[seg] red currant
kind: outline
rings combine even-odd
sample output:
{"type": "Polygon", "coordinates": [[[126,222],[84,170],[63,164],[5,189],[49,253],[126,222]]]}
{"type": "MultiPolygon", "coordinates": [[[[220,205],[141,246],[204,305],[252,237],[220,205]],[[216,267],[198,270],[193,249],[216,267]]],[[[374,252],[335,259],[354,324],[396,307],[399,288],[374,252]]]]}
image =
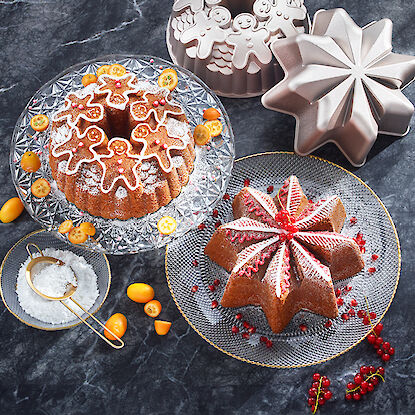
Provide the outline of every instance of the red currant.
{"type": "Polygon", "coordinates": [[[362,383],[363,379],[363,378],[360,374],[356,374],[354,377],[354,381],[356,385],[360,385],[362,383]]]}
{"type": "Polygon", "coordinates": [[[365,325],[369,325],[370,323],[369,317],[367,316],[366,315],[363,319],[363,324],[365,325]]]}
{"type": "Polygon", "coordinates": [[[239,313],[234,317],[238,320],[242,319],[242,317],[243,317],[241,313],[239,313]]]}
{"type": "Polygon", "coordinates": [[[379,373],[379,374],[383,376],[385,374],[385,370],[384,368],[380,366],[380,367],[377,368],[377,370],[379,373]]]}
{"type": "Polygon", "coordinates": [[[361,396],[359,392],[354,392],[353,395],[353,399],[357,401],[361,399],[361,396]]]}
{"type": "Polygon", "coordinates": [[[383,338],[381,337],[377,337],[375,341],[375,345],[376,344],[380,346],[383,342],[383,338]]]}
{"type": "Polygon", "coordinates": [[[308,399],[308,404],[311,406],[315,405],[316,401],[316,399],[311,397],[309,398],[308,399]]]}
{"type": "Polygon", "coordinates": [[[345,399],[349,401],[353,399],[353,395],[350,393],[346,393],[345,398],[345,399]]]}
{"type": "Polygon", "coordinates": [[[377,355],[382,358],[383,354],[382,348],[381,350],[380,347],[377,351],[377,355]]]}
{"type": "Polygon", "coordinates": [[[337,301],[337,305],[342,306],[344,302],[345,301],[341,298],[338,298],[337,301]]]}
{"type": "Polygon", "coordinates": [[[363,310],[359,310],[357,313],[358,317],[360,318],[364,318],[366,316],[366,312],[363,310]]]}
{"type": "Polygon", "coordinates": [[[368,272],[372,274],[375,273],[376,269],[375,267],[370,267],[368,270],[368,272]]]}
{"type": "Polygon", "coordinates": [[[320,397],[318,400],[318,404],[321,406],[323,406],[325,402],[325,401],[324,397],[320,397]]]}
{"type": "Polygon", "coordinates": [[[205,229],[206,227],[207,226],[203,223],[202,223],[198,225],[198,229],[201,230],[205,229]]]}
{"type": "Polygon", "coordinates": [[[374,386],[373,383],[369,382],[368,383],[368,389],[366,389],[370,392],[374,390],[374,386]]]}
{"type": "Polygon", "coordinates": [[[368,373],[368,367],[363,365],[362,367],[361,365],[360,372],[363,376],[364,375],[368,373]]]}
{"type": "Polygon", "coordinates": [[[220,280],[219,279],[215,279],[213,282],[213,283],[215,286],[219,286],[220,284],[220,280]]]}
{"type": "Polygon", "coordinates": [[[212,213],[212,215],[215,219],[216,218],[219,216],[219,213],[217,209],[214,209],[212,213]]]}
{"type": "Polygon", "coordinates": [[[250,185],[250,181],[247,177],[244,181],[244,186],[247,187],[250,185]]]}
{"type": "Polygon", "coordinates": [[[328,391],[324,393],[324,398],[326,401],[331,399],[332,397],[333,396],[331,391],[328,391]]]}
{"type": "Polygon", "coordinates": [[[216,289],[214,285],[209,285],[208,287],[211,292],[215,291],[215,289],[216,289]]]}
{"type": "Polygon", "coordinates": [[[380,257],[376,254],[373,254],[372,256],[372,260],[375,261],[380,257]]]}
{"type": "Polygon", "coordinates": [[[390,349],[391,346],[389,342],[384,342],[382,346],[385,351],[388,351],[386,350],[390,349]]]}
{"type": "Polygon", "coordinates": [[[313,376],[313,380],[315,381],[319,381],[321,376],[319,373],[314,373],[313,376]]]}
{"type": "Polygon", "coordinates": [[[256,328],[253,326],[251,326],[248,330],[248,331],[250,334],[254,334],[256,332],[256,328]]]}
{"type": "Polygon", "coordinates": [[[371,344],[375,344],[376,338],[376,336],[372,334],[369,334],[367,337],[368,343],[371,344]]]}
{"type": "Polygon", "coordinates": [[[250,337],[249,333],[244,332],[243,334],[242,332],[242,337],[245,339],[249,339],[250,337]]]}
{"type": "Polygon", "coordinates": [[[357,303],[356,299],[352,299],[350,303],[350,304],[352,307],[356,307],[358,305],[358,301],[357,303]]]}
{"type": "Polygon", "coordinates": [[[379,381],[377,377],[373,377],[372,379],[371,377],[371,383],[375,386],[377,385],[379,381]]]}
{"type": "Polygon", "coordinates": [[[329,387],[331,383],[329,379],[328,380],[327,378],[322,381],[322,386],[326,388],[328,388],[329,387]]]}
{"type": "Polygon", "coordinates": [[[355,315],[356,314],[354,309],[352,307],[348,312],[349,316],[354,317],[355,315]]]}
{"type": "Polygon", "coordinates": [[[388,351],[389,355],[393,356],[395,353],[395,349],[392,347],[390,347],[388,351]]]}
{"type": "Polygon", "coordinates": [[[232,333],[236,334],[239,333],[239,328],[237,326],[233,326],[232,329],[232,333]]]}
{"type": "Polygon", "coordinates": [[[369,366],[368,371],[369,374],[374,374],[376,372],[376,368],[373,366],[369,366]]]}
{"type": "Polygon", "coordinates": [[[370,319],[374,320],[375,319],[376,319],[377,316],[375,312],[371,312],[369,313],[370,319]]]}
{"type": "Polygon", "coordinates": [[[350,318],[348,314],[344,313],[341,315],[341,318],[345,321],[349,320],[349,318],[350,318]]]}
{"type": "Polygon", "coordinates": [[[354,383],[350,382],[347,384],[347,388],[350,390],[354,389],[356,386],[354,383]]]}
{"type": "Polygon", "coordinates": [[[362,389],[361,387],[360,392],[361,393],[359,394],[364,395],[367,393],[367,389],[362,389]]]}
{"type": "Polygon", "coordinates": [[[333,321],[330,320],[326,321],[326,322],[324,326],[326,327],[324,328],[330,328],[332,326],[332,322],[333,321]]]}
{"type": "Polygon", "coordinates": [[[243,321],[243,327],[247,329],[249,329],[251,327],[249,323],[247,321],[243,321]]]}
{"type": "Polygon", "coordinates": [[[336,297],[339,297],[341,294],[341,289],[339,288],[337,289],[336,289],[335,293],[336,297]]]}
{"type": "Polygon", "coordinates": [[[230,195],[227,193],[225,193],[223,197],[224,200],[229,200],[230,199],[230,195]]]}
{"type": "Polygon", "coordinates": [[[380,335],[383,329],[383,325],[382,323],[378,323],[374,328],[374,332],[378,335],[380,335]]]}
{"type": "Polygon", "coordinates": [[[267,348],[272,348],[273,344],[274,343],[270,340],[267,340],[266,345],[267,348]]]}
{"type": "Polygon", "coordinates": [[[360,386],[362,390],[366,390],[368,387],[368,382],[364,380],[360,385],[360,386]]]}
{"type": "Polygon", "coordinates": [[[390,355],[386,353],[383,353],[382,357],[381,355],[382,360],[386,362],[390,360],[390,355]]]}
{"type": "Polygon", "coordinates": [[[312,383],[312,387],[314,388],[318,388],[320,385],[321,384],[317,381],[316,381],[312,383]]]}
{"type": "Polygon", "coordinates": [[[260,342],[265,343],[266,343],[268,339],[266,338],[268,337],[262,336],[260,338],[260,342]]]}

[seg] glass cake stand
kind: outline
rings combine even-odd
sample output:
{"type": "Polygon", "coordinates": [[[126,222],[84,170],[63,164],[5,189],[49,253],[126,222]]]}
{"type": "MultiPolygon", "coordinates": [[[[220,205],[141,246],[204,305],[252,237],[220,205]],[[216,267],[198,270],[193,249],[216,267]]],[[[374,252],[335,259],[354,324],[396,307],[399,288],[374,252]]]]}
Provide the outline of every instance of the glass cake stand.
{"type": "Polygon", "coordinates": [[[97,251],[112,254],[127,254],[161,247],[176,238],[180,237],[206,219],[208,214],[222,197],[229,181],[234,159],[234,139],[229,117],[217,96],[201,81],[190,72],[171,63],[156,57],[142,56],[110,55],[72,66],[42,87],[31,99],[16,123],[11,144],[10,163],[12,178],[18,193],[30,215],[46,229],[55,233],[57,237],[66,240],[66,236],[61,235],[56,231],[60,223],[67,219],[72,219],[75,225],[87,221],[92,222],[98,231],[95,239],[91,239],[81,246],[97,251]],[[99,65],[120,63],[139,78],[155,82],[164,68],[172,67],[178,72],[179,84],[172,94],[175,100],[183,107],[192,129],[203,121],[202,116],[204,108],[215,107],[220,111],[223,131],[220,136],[212,139],[208,146],[200,147],[196,146],[196,161],[188,185],[183,188],[181,194],[167,205],[155,212],[140,218],[133,218],[125,221],[106,219],[90,215],[68,202],[52,177],[48,159],[48,130],[38,134],[30,128],[30,119],[39,112],[50,117],[62,105],[67,94],[73,90],[82,88],[81,79],[87,73],[95,73],[99,65]],[[35,173],[27,173],[20,168],[20,158],[28,150],[38,152],[43,166],[35,173]],[[45,199],[38,199],[32,196],[29,188],[38,177],[45,177],[51,184],[51,192],[45,199]],[[163,216],[172,216],[177,222],[177,229],[172,235],[164,236],[158,232],[157,223],[163,216]]]}
{"type": "Polygon", "coordinates": [[[212,345],[232,357],[254,364],[272,367],[289,368],[312,365],[334,358],[349,350],[363,340],[370,330],[370,326],[364,325],[361,318],[354,316],[345,321],[340,316],[350,310],[350,299],[356,299],[358,304],[354,311],[367,310],[366,299],[371,312],[375,312],[377,316],[373,324],[381,320],[388,309],[396,292],[400,274],[401,258],[398,236],[392,220],[384,205],[372,190],[356,176],[344,169],[327,161],[310,156],[302,157],[289,153],[266,153],[239,159],[235,164],[227,191],[230,196],[230,200],[223,200],[217,207],[218,217],[211,217],[205,222],[206,228],[194,230],[169,245],[166,254],[166,275],[171,293],[181,313],[196,332],[212,345]],[[250,179],[250,186],[266,193],[268,186],[274,186],[273,197],[287,177],[297,175],[304,192],[310,199],[317,200],[332,195],[340,196],[348,215],[342,233],[354,237],[360,231],[366,240],[365,267],[360,273],[346,280],[335,283],[335,289],[341,289],[344,305],[339,308],[339,317],[327,324],[327,318],[305,311],[298,313],[282,333],[274,334],[270,329],[263,313],[259,307],[250,306],[237,309],[221,307],[220,302],[229,274],[205,255],[203,251],[214,231],[216,222],[226,223],[233,220],[232,209],[232,199],[242,188],[246,179],[250,179]],[[256,327],[256,333],[250,335],[249,340],[241,338],[242,322],[235,319],[236,313],[242,313],[243,319],[256,327]],[[273,346],[268,349],[260,339],[262,335],[273,341],[273,346]],[[213,293],[208,289],[216,278],[221,282],[213,293]],[[230,328],[236,324],[241,330],[236,336],[230,328]],[[356,217],[358,221],[354,225],[350,222],[350,217],[356,217]],[[212,310],[212,303],[215,299],[220,304],[212,310]],[[371,260],[372,253],[380,256],[376,261],[371,260]],[[374,274],[367,271],[370,267],[376,267],[374,274]],[[194,294],[191,288],[196,285],[198,289],[194,294]]]}

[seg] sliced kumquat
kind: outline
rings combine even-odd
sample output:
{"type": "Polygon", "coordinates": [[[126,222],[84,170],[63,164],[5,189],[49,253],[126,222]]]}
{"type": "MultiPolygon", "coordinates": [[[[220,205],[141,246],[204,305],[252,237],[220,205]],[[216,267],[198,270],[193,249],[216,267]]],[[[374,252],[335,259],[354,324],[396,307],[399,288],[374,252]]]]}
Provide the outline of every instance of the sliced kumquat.
{"type": "Polygon", "coordinates": [[[177,224],[176,220],[174,218],[167,216],[165,216],[160,219],[157,224],[157,227],[161,234],[166,235],[168,235],[172,233],[176,230],[177,224]]]}
{"type": "Polygon", "coordinates": [[[96,230],[93,224],[89,222],[84,222],[79,225],[80,229],[88,235],[90,236],[94,236],[96,232],[96,230]]]}
{"type": "Polygon", "coordinates": [[[158,85],[163,88],[163,87],[167,88],[171,91],[172,91],[177,87],[178,83],[178,77],[177,73],[174,69],[170,68],[165,70],[164,70],[160,75],[158,79],[158,85]]]}
{"type": "Polygon", "coordinates": [[[195,127],[195,128],[193,136],[194,138],[195,143],[200,146],[206,145],[210,140],[211,138],[211,134],[210,130],[204,125],[200,124],[195,127]]]}
{"type": "Polygon", "coordinates": [[[71,220],[65,220],[65,221],[61,223],[58,229],[58,232],[62,234],[65,234],[69,232],[73,227],[73,221],[71,220]]]}
{"type": "MultiPolygon", "coordinates": [[[[113,315],[107,320],[107,321],[105,325],[106,328],[110,330],[116,335],[120,338],[125,334],[127,327],[127,321],[126,317],[122,314],[121,313],[117,313],[113,315]]],[[[116,339],[111,333],[104,329],[104,334],[107,339],[112,340],[116,340],[116,339]]]]}
{"type": "Polygon", "coordinates": [[[144,312],[149,316],[154,318],[158,316],[161,312],[162,308],[161,303],[157,300],[152,300],[145,304],[144,308],[144,312]]]}
{"type": "Polygon", "coordinates": [[[49,183],[46,179],[42,178],[39,178],[33,183],[31,187],[31,191],[34,196],[38,198],[43,198],[47,196],[50,192],[51,191],[51,187],[49,183]]]}
{"type": "Polygon", "coordinates": [[[97,76],[94,74],[85,74],[82,78],[82,83],[85,87],[93,83],[96,83],[97,81],[97,76]]]}
{"type": "Polygon", "coordinates": [[[30,122],[30,126],[36,131],[41,132],[47,129],[49,125],[49,119],[46,115],[42,114],[38,114],[34,116],[33,116],[30,122]]]}
{"type": "Polygon", "coordinates": [[[96,76],[98,77],[104,74],[108,74],[109,73],[110,65],[102,65],[97,69],[96,76]]]}
{"type": "Polygon", "coordinates": [[[39,156],[35,153],[32,151],[28,151],[23,154],[20,164],[24,171],[32,173],[37,171],[41,166],[41,162],[39,156]]]}
{"type": "Polygon", "coordinates": [[[69,241],[74,244],[79,244],[83,243],[88,239],[88,235],[78,227],[74,227],[69,231],[68,238],[69,241]]]}
{"type": "Polygon", "coordinates": [[[17,197],[14,197],[5,202],[0,211],[0,218],[1,222],[5,223],[9,223],[13,221],[20,216],[24,209],[24,206],[21,200],[17,197]]]}
{"type": "Polygon", "coordinates": [[[212,120],[210,121],[206,121],[204,124],[209,130],[211,134],[212,137],[216,137],[220,135],[221,134],[223,130],[223,126],[221,122],[218,120],[212,120]]]}
{"type": "Polygon", "coordinates": [[[120,77],[121,77],[126,74],[126,70],[125,67],[119,64],[114,64],[109,67],[108,74],[113,76],[120,77]]]}
{"type": "Polygon", "coordinates": [[[203,118],[207,120],[214,120],[218,119],[221,115],[219,111],[217,109],[213,108],[207,108],[209,109],[205,109],[203,113],[203,118]]]}
{"type": "Polygon", "coordinates": [[[156,333],[159,335],[166,335],[169,331],[171,327],[172,323],[171,322],[159,320],[155,320],[154,324],[156,333]]]}
{"type": "Polygon", "coordinates": [[[139,303],[147,303],[153,299],[155,294],[154,290],[149,284],[141,283],[132,283],[127,289],[127,296],[133,301],[139,303]]]}

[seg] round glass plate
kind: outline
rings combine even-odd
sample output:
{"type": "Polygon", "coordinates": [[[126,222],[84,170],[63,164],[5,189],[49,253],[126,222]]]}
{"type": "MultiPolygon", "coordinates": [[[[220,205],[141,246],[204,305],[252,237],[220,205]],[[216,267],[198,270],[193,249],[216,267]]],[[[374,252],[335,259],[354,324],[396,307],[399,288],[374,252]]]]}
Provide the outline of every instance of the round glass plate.
{"type": "MultiPolygon", "coordinates": [[[[72,321],[59,324],[46,323],[28,314],[20,305],[16,291],[17,279],[21,265],[28,259],[28,253],[26,247],[28,243],[35,243],[40,249],[51,248],[64,251],[69,251],[85,259],[93,268],[97,276],[97,282],[99,294],[95,302],[89,311],[92,314],[96,313],[102,306],[108,294],[111,282],[111,273],[109,263],[105,255],[97,252],[88,251],[76,246],[57,239],[53,233],[42,230],[38,230],[27,235],[21,239],[9,250],[2,263],[0,270],[0,293],[3,301],[7,309],[18,319],[29,326],[44,330],[50,331],[67,329],[82,323],[76,316],[72,321]]],[[[85,319],[89,318],[87,314],[81,316],[85,319]]]]}
{"type": "Polygon", "coordinates": [[[19,195],[31,216],[49,231],[54,231],[59,238],[67,239],[56,231],[60,223],[67,219],[72,219],[75,225],[87,221],[92,222],[98,231],[95,239],[90,239],[83,246],[92,250],[112,254],[127,254],[162,247],[173,239],[181,236],[204,220],[223,195],[228,183],[234,160],[234,138],[228,115],[216,95],[201,81],[190,72],[162,59],[149,56],[137,56],[111,55],[75,65],[46,84],[31,99],[18,120],[14,131],[11,146],[10,165],[13,180],[19,195]],[[106,219],[90,215],[67,201],[63,193],[59,191],[52,177],[48,159],[47,145],[49,138],[48,129],[41,133],[34,132],[30,126],[30,118],[39,113],[46,114],[49,118],[59,109],[68,93],[83,86],[80,79],[87,73],[95,73],[99,65],[120,63],[139,78],[155,82],[164,68],[173,67],[178,72],[179,84],[172,94],[174,98],[183,107],[192,129],[203,120],[202,116],[204,108],[215,107],[221,112],[220,119],[224,127],[221,135],[212,139],[208,146],[200,147],[196,145],[196,160],[188,185],[183,188],[181,194],[167,205],[155,212],[140,218],[133,218],[125,221],[106,219]],[[36,173],[27,173],[20,168],[20,157],[28,150],[36,151],[41,156],[42,166],[36,173]],[[45,177],[52,185],[51,193],[45,199],[38,199],[32,196],[29,188],[38,177],[45,177]],[[172,216],[177,222],[177,229],[171,236],[164,236],[159,233],[156,223],[164,216],[172,216]]]}
{"type": "Polygon", "coordinates": [[[340,315],[350,310],[350,299],[356,299],[358,304],[355,310],[367,310],[365,296],[371,312],[376,312],[375,324],[384,316],[392,301],[398,284],[401,260],[399,241],[393,222],[384,205],[371,189],[356,176],[342,168],[324,160],[312,156],[302,157],[289,153],[267,153],[247,157],[236,161],[227,191],[231,198],[223,201],[217,206],[218,217],[210,217],[205,223],[207,228],[194,230],[169,245],[166,254],[166,275],[172,295],[179,309],[191,326],[208,342],[223,352],[243,361],[260,365],[283,368],[312,365],[334,358],[347,351],[364,339],[370,329],[356,316],[344,322],[340,315]],[[244,180],[249,179],[251,187],[267,192],[268,186],[274,186],[272,197],[276,194],[286,178],[296,174],[306,195],[314,200],[331,195],[339,195],[348,215],[342,233],[353,237],[360,231],[366,240],[365,269],[353,277],[335,284],[335,289],[341,288],[344,305],[339,308],[339,317],[328,327],[327,318],[305,311],[298,312],[282,333],[276,335],[270,329],[260,307],[224,308],[219,304],[229,274],[206,256],[203,251],[214,231],[216,222],[226,223],[232,221],[232,200],[244,185],[244,180]],[[234,317],[238,313],[243,313],[243,319],[256,327],[256,332],[247,339],[242,338],[243,325],[234,317]],[[273,346],[268,349],[260,339],[262,335],[273,341],[273,346]],[[213,293],[208,287],[216,279],[221,283],[213,293]],[[236,324],[240,329],[239,335],[232,334],[231,327],[236,324]],[[212,310],[212,303],[215,299],[220,306],[212,310]],[[380,256],[375,262],[370,256],[375,253],[380,256]],[[351,224],[350,217],[357,217],[357,223],[351,224]],[[191,292],[194,285],[199,287],[196,293],[191,292]],[[377,268],[373,274],[367,271],[372,267],[377,268]]]}

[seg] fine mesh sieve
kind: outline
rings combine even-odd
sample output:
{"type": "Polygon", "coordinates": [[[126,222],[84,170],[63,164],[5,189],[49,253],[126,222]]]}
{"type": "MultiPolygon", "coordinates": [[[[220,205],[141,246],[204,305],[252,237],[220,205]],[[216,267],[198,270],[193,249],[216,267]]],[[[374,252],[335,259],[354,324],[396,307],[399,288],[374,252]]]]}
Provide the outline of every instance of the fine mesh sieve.
{"type": "Polygon", "coordinates": [[[191,326],[206,340],[220,350],[238,359],[257,364],[274,367],[294,367],[312,365],[338,356],[356,345],[368,334],[369,326],[363,325],[360,318],[354,317],[343,323],[340,315],[347,311],[352,297],[358,301],[357,309],[366,309],[365,296],[368,300],[370,310],[377,314],[376,323],[382,318],[390,305],[398,284],[401,262],[399,241],[392,219],[381,201],[370,188],[357,177],[342,168],[324,160],[312,156],[300,157],[290,153],[266,153],[240,159],[235,164],[227,191],[231,198],[223,201],[217,206],[219,217],[207,220],[205,229],[192,231],[169,245],[166,254],[166,274],[170,289],[177,306],[191,326]],[[339,317],[333,321],[331,327],[325,328],[326,318],[304,311],[297,314],[281,334],[271,332],[261,308],[250,306],[237,309],[219,307],[215,309],[210,308],[213,300],[220,301],[229,274],[203,254],[203,250],[213,233],[218,219],[223,223],[233,221],[232,200],[244,185],[244,180],[249,179],[251,187],[267,192],[268,186],[274,186],[273,197],[286,178],[293,174],[297,176],[306,195],[313,200],[336,194],[340,196],[348,215],[342,233],[354,237],[361,230],[366,240],[365,269],[355,276],[335,284],[335,288],[341,288],[351,284],[352,290],[344,296],[344,305],[339,307],[339,317]],[[258,331],[247,340],[238,335],[232,334],[231,327],[238,323],[234,316],[240,312],[258,331]],[[274,344],[269,350],[260,341],[260,336],[267,336],[274,344]],[[208,287],[216,279],[220,279],[220,286],[212,293],[208,287]],[[370,259],[373,252],[380,256],[376,263],[370,259]],[[358,222],[352,226],[349,219],[357,216],[358,222]],[[307,329],[304,333],[299,329],[300,324],[306,324],[307,329]],[[366,270],[373,265],[377,271],[372,274],[366,270]],[[195,285],[199,286],[197,293],[192,293],[191,288],[195,285]]]}
{"type": "MultiPolygon", "coordinates": [[[[39,329],[48,330],[59,330],[74,327],[82,322],[74,316],[73,321],[59,324],[46,323],[31,316],[23,310],[19,303],[16,291],[16,284],[21,264],[27,260],[28,256],[26,245],[30,243],[39,246],[40,249],[51,248],[70,251],[77,255],[85,258],[86,262],[92,266],[97,276],[97,281],[99,294],[94,304],[89,311],[92,315],[100,309],[106,298],[110,287],[111,275],[109,263],[105,255],[80,248],[56,238],[53,233],[41,230],[27,235],[16,243],[8,252],[3,261],[0,271],[0,279],[1,295],[4,303],[8,310],[18,319],[28,325],[39,329]]],[[[84,314],[80,317],[87,319],[88,315],[84,314]]]]}

